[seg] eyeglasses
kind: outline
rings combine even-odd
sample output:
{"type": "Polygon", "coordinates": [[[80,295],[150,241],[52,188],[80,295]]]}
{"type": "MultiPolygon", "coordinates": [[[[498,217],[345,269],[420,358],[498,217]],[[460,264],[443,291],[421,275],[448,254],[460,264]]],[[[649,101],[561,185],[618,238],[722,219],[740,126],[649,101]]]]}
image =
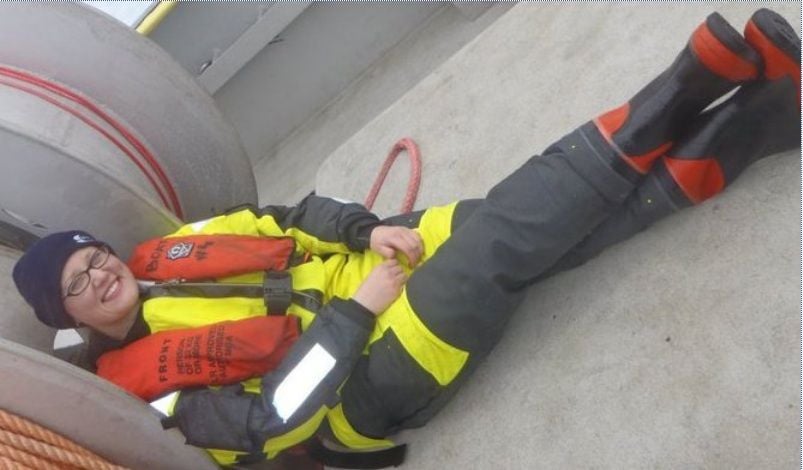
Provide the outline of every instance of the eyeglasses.
{"type": "Polygon", "coordinates": [[[83,293],[89,286],[91,280],[90,269],[98,269],[104,266],[110,255],[110,249],[106,246],[99,246],[92,254],[89,259],[89,263],[86,269],[73,276],[69,283],[65,295],[61,298],[63,300],[71,296],[77,296],[83,293]]]}

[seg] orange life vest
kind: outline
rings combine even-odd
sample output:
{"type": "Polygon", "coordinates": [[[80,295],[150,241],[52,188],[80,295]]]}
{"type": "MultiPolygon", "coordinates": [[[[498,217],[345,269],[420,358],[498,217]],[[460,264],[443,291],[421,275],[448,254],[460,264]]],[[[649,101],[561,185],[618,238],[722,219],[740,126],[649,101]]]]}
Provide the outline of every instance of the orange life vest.
{"type": "MultiPolygon", "coordinates": [[[[130,392],[148,401],[175,390],[191,386],[224,385],[263,375],[277,366],[300,333],[298,322],[295,318],[281,315],[273,315],[234,321],[227,321],[200,327],[158,332],[135,341],[120,349],[106,352],[97,361],[97,374],[130,392]]],[[[295,241],[291,238],[264,237],[231,235],[193,235],[179,237],[157,238],[139,244],[134,250],[128,264],[137,279],[160,281],[188,281],[212,279],[257,271],[280,272],[288,269],[293,260],[295,241]]]]}

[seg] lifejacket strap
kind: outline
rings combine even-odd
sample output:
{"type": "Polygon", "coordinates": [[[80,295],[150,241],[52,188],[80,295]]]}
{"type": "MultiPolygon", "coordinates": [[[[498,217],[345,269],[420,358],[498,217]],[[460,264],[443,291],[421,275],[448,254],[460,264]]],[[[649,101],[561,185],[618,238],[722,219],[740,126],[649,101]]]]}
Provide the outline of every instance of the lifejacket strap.
{"type": "Polygon", "coordinates": [[[406,455],[407,445],[403,444],[386,449],[373,451],[353,452],[338,451],[327,448],[316,436],[305,443],[304,447],[313,459],[327,466],[332,467],[352,469],[378,469],[390,467],[396,467],[404,463],[406,455]]]}
{"type": "Polygon", "coordinates": [[[177,427],[179,424],[178,420],[174,415],[172,416],[163,417],[160,421],[161,425],[164,430],[166,430],[177,427]]]}

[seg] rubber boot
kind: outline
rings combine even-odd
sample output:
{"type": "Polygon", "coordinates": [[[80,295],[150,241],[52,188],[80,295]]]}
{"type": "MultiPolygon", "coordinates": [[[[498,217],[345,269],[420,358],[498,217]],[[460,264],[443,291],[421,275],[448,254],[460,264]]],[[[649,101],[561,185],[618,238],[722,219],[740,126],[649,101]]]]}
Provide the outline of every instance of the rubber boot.
{"type": "Polygon", "coordinates": [[[692,122],[690,131],[666,157],[659,160],[645,179],[633,192],[620,209],[537,279],[542,279],[561,271],[575,267],[595,256],[607,247],[624,240],[677,210],[699,203],[715,195],[735,180],[747,166],[763,157],[800,147],[800,40],[786,21],[774,12],[763,9],[755,13],[746,27],[747,40],[760,54],[764,64],[760,81],[745,85],[730,98],[718,106],[707,111],[692,122]]]}
{"type": "MultiPolygon", "coordinates": [[[[763,70],[763,79],[771,81],[789,78],[796,84],[800,84],[800,61],[801,43],[794,30],[782,16],[768,9],[760,9],[751,17],[745,28],[745,37],[751,46],[761,54],[764,65],[763,70]]],[[[800,103],[800,91],[798,87],[798,103],[800,103]]]]}
{"type": "MultiPolygon", "coordinates": [[[[753,15],[747,25],[745,34],[749,43],[759,51],[764,64],[761,81],[745,85],[730,99],[705,113],[695,121],[688,137],[661,160],[675,183],[692,204],[698,204],[720,192],[737,178],[746,167],[763,157],[800,147],[800,64],[801,42],[792,28],[781,16],[767,9],[761,9],[753,15]]],[[[670,191],[678,192],[676,188],[669,184],[670,191]]]]}
{"type": "Polygon", "coordinates": [[[656,160],[667,152],[686,129],[689,122],[711,103],[737,86],[757,78],[760,70],[760,59],[757,53],[733,27],[719,13],[712,13],[694,32],[686,46],[680,53],[670,67],[653,80],[625,104],[601,115],[593,120],[593,124],[622,161],[611,162],[618,171],[631,180],[634,172],[639,175],[646,174],[656,160]],[[621,170],[622,162],[630,169],[621,170]]]}

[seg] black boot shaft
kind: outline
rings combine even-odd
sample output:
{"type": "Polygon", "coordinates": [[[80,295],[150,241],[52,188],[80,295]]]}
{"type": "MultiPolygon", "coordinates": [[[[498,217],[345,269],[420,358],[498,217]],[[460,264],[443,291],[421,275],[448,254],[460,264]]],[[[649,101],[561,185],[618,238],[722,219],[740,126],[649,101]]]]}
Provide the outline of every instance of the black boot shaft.
{"type": "Polygon", "coordinates": [[[667,152],[688,127],[689,122],[711,103],[737,86],[758,77],[761,63],[758,55],[739,33],[718,14],[714,13],[696,29],[691,38],[669,68],[653,80],[625,104],[596,118],[594,122],[600,133],[625,162],[639,173],[644,174],[649,170],[655,160],[667,152]]]}
{"type": "Polygon", "coordinates": [[[631,156],[643,155],[668,142],[674,142],[687,128],[690,120],[708,106],[712,101],[733,89],[738,83],[725,80],[699,65],[698,60],[687,46],[677,57],[672,66],[635,95],[629,103],[630,113],[627,120],[622,127],[614,136],[614,140],[625,153],[631,156]]]}
{"type": "Polygon", "coordinates": [[[796,98],[798,87],[789,78],[780,80],[760,82],[745,85],[730,99],[705,113],[696,120],[688,138],[670,152],[667,158],[677,160],[699,160],[710,159],[716,161],[721,169],[725,185],[732,183],[750,164],[764,157],[799,147],[801,131],[800,111],[796,98]]]}

